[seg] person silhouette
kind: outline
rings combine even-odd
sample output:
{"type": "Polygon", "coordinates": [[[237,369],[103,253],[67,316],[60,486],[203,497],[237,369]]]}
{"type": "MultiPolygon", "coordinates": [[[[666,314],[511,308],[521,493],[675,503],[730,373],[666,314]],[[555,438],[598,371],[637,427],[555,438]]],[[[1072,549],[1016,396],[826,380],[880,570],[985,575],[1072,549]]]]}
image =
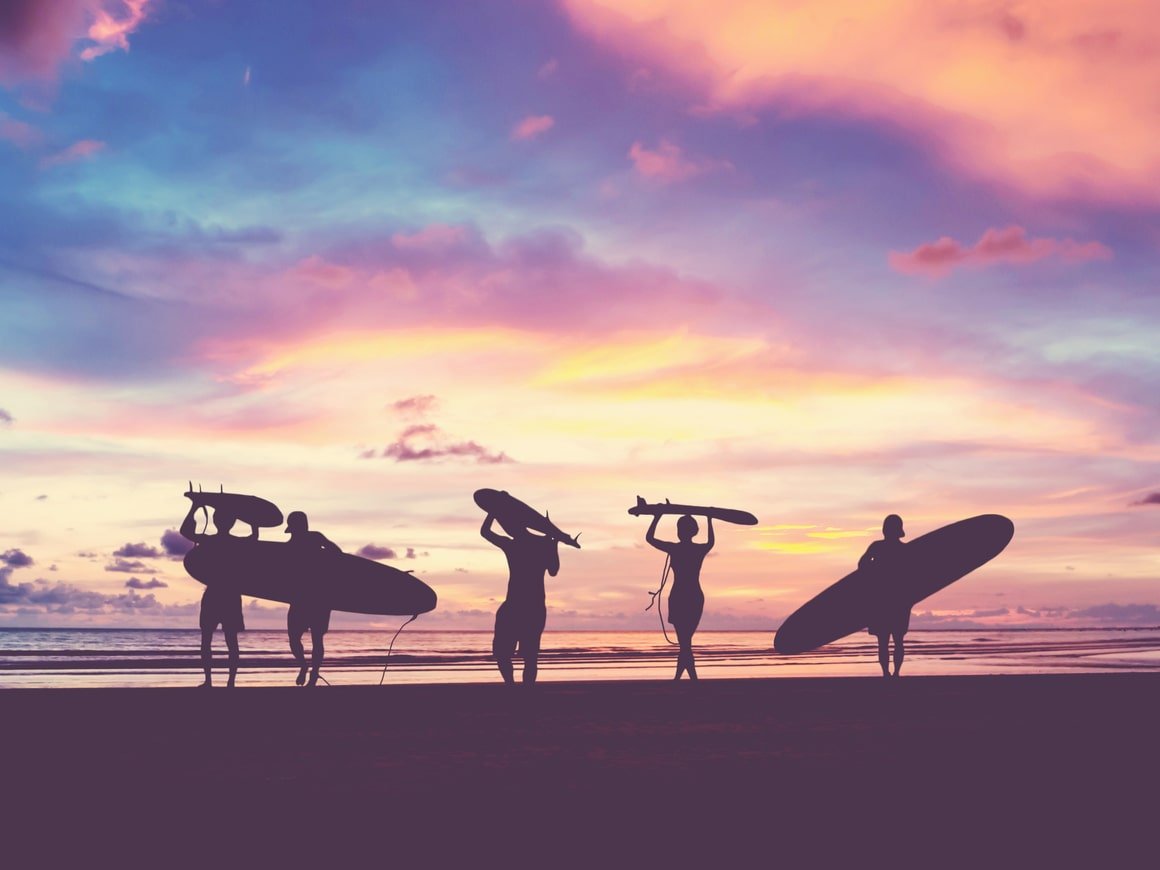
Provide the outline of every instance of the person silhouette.
{"type": "Polygon", "coordinates": [[[878,589],[877,597],[872,609],[867,632],[877,637],[879,661],[884,677],[892,676],[889,666],[889,639],[894,638],[894,678],[899,676],[905,653],[904,636],[909,627],[911,602],[907,599],[901,585],[903,580],[904,543],[901,539],[905,536],[902,517],[892,514],[884,519],[882,528],[883,540],[872,542],[858,563],[859,570],[873,571],[878,589]]]}
{"type": "Polygon", "coordinates": [[[341,554],[342,550],[319,532],[310,530],[307,515],[301,511],[292,511],[287,518],[286,533],[291,536],[288,545],[297,549],[301,555],[294,561],[300,572],[294,579],[296,589],[287,614],[287,628],[291,650],[300,669],[295,683],[300,686],[306,683],[307,667],[302,637],[308,629],[312,639],[311,665],[308,686],[312,687],[316,685],[324,655],[324,635],[328,630],[331,611],[327,606],[317,575],[320,565],[319,554],[325,552],[341,554]]]}
{"type": "MultiPolygon", "coordinates": [[[[227,579],[207,584],[201,602],[199,621],[201,632],[201,658],[204,674],[203,688],[212,688],[212,637],[219,624],[222,628],[228,652],[229,673],[227,688],[235,687],[240,656],[238,634],[245,629],[240,590],[227,579]]],[[[229,558],[237,558],[247,540],[229,534],[237,519],[228,508],[218,506],[213,513],[213,523],[216,529],[216,534],[197,533],[195,512],[201,508],[195,499],[179,530],[180,534],[194,543],[195,547],[230,548],[235,555],[229,558]]],[[[258,527],[252,526],[249,540],[258,539],[258,527]]]]}
{"type": "Polygon", "coordinates": [[[715,541],[712,518],[707,519],[707,541],[703,545],[693,541],[700,528],[693,516],[683,515],[677,522],[677,543],[657,539],[656,532],[661,515],[656,514],[646,534],[646,541],[653,547],[666,553],[673,573],[673,583],[668,602],[669,610],[668,621],[676,630],[679,646],[675,680],[679,680],[686,671],[691,680],[697,680],[692,641],[703,612],[705,598],[699,578],[703,561],[714,545],[715,541]]]}
{"type": "Polygon", "coordinates": [[[497,534],[492,528],[496,516],[488,513],[481,527],[480,536],[504,552],[509,566],[509,578],[506,597],[496,613],[492,652],[505,683],[514,684],[513,656],[518,648],[523,661],[522,681],[529,685],[534,684],[537,676],[541,638],[546,622],[545,572],[552,577],[557,576],[560,566],[557,540],[544,535],[534,534],[524,527],[505,529],[512,537],[497,534]]]}

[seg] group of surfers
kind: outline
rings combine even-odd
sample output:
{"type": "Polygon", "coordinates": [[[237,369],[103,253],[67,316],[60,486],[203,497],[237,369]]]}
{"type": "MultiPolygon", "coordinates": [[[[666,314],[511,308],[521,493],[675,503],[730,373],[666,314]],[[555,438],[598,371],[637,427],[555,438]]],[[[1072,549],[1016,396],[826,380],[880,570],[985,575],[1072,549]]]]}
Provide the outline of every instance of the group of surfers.
{"type": "MultiPolygon", "coordinates": [[[[504,553],[510,570],[506,596],[496,612],[492,654],[505,683],[515,683],[513,660],[518,650],[523,663],[522,682],[532,685],[536,680],[541,640],[547,617],[545,579],[560,572],[559,541],[521,526],[499,523],[506,535],[495,531],[496,517],[488,513],[480,529],[481,536],[504,553]]],[[[712,518],[707,518],[705,541],[696,541],[701,528],[693,515],[682,515],[676,522],[676,542],[658,538],[659,513],[646,531],[645,542],[665,553],[674,577],[668,601],[668,620],[677,635],[679,648],[674,679],[698,679],[692,642],[703,613],[705,598],[700,582],[701,566],[716,543],[712,518]]],[[[884,519],[881,540],[871,543],[859,562],[859,569],[872,570],[882,590],[867,630],[877,637],[879,662],[884,677],[899,676],[904,656],[904,636],[909,627],[910,605],[897,588],[905,533],[901,517],[893,514],[884,519]],[[894,640],[893,671],[890,667],[890,638],[894,640]]],[[[321,577],[317,582],[303,583],[289,607],[287,622],[290,648],[299,667],[296,685],[316,686],[324,654],[324,636],[331,620],[321,577]],[[313,646],[308,669],[302,638],[309,630],[313,646]]],[[[227,584],[207,584],[200,606],[201,655],[206,687],[212,686],[212,637],[218,626],[222,628],[228,651],[229,676],[227,686],[235,686],[239,659],[238,633],[244,629],[241,594],[227,584]]],[[[196,503],[180,526],[180,533],[197,546],[233,546],[244,539],[230,534],[238,519],[226,507],[216,507],[213,514],[214,535],[196,531],[196,503]]],[[[310,529],[307,514],[296,510],[287,516],[288,545],[299,549],[305,563],[320,552],[343,552],[321,533],[310,529]]],[[[252,528],[250,539],[257,539],[257,527],[252,528]]]]}

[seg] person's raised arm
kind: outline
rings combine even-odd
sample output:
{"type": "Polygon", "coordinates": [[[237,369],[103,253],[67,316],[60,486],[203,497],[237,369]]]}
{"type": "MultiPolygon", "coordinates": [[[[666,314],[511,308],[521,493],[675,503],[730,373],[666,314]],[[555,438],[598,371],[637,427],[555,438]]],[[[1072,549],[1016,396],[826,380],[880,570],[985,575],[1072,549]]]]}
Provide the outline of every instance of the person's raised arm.
{"type": "Polygon", "coordinates": [[[196,532],[196,519],[195,514],[201,507],[195,503],[191,503],[190,508],[179,529],[179,533],[188,540],[196,543],[202,536],[196,532]]]}
{"type": "Polygon", "coordinates": [[[655,534],[661,517],[661,514],[655,514],[645,537],[646,542],[655,548],[663,551],[668,552],[672,546],[670,542],[664,541],[657,538],[655,534]]]}
{"type": "Polygon", "coordinates": [[[495,532],[492,528],[495,518],[490,512],[486,517],[481,527],[480,533],[483,538],[498,547],[503,548],[510,539],[495,532]]]}
{"type": "Polygon", "coordinates": [[[711,550],[715,543],[715,537],[712,517],[707,517],[707,542],[706,546],[707,550],[711,550]]]}

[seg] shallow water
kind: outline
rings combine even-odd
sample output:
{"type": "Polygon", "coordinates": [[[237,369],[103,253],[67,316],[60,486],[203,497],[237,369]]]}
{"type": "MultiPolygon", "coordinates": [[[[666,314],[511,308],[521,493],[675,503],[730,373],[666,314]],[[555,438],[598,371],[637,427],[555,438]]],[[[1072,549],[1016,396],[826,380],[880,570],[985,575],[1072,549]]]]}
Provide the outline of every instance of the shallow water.
{"type": "MultiPolygon", "coordinates": [[[[180,686],[200,683],[199,632],[182,630],[0,629],[0,687],[180,686]]],[[[913,631],[907,635],[906,675],[921,675],[1136,671],[1160,671],[1160,628],[1138,629],[913,631]]],[[[772,650],[773,632],[699,632],[695,640],[698,671],[702,678],[742,677],[871,676],[878,673],[875,639],[860,633],[808,654],[781,657],[772,650]]],[[[545,632],[540,663],[540,681],[669,679],[674,672],[676,652],[658,632],[545,632]]],[[[491,632],[421,631],[407,629],[398,637],[383,681],[390,683],[490,682],[499,679],[490,655],[491,632]]],[[[333,685],[377,683],[382,675],[393,631],[334,631],[327,635],[324,677],[333,685]]],[[[296,673],[284,632],[257,630],[242,634],[242,669],[238,681],[244,685],[283,685],[292,683],[296,673]]],[[[224,658],[224,641],[215,636],[215,654],[224,658]]]]}

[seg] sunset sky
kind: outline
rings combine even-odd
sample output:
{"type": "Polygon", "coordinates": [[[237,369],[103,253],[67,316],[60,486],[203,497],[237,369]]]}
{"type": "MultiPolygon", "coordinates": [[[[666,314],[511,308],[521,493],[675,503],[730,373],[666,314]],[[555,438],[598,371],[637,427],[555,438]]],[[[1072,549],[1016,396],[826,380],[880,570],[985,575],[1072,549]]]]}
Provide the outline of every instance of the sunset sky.
{"type": "MultiPolygon", "coordinates": [[[[1160,20],[1143,0],[833,0],[489,0],[389,3],[351,0],[7,0],[0,12],[0,625],[194,627],[201,588],[166,551],[186,510],[186,482],[265,496],[353,552],[362,548],[425,579],[441,600],[416,628],[488,628],[505,584],[504,556],[480,538],[475,488],[508,489],[583,538],[549,586],[549,629],[645,628],[663,557],[642,543],[648,522],[625,513],[637,497],[743,508],[760,517],[759,527],[717,526],[717,549],[704,567],[705,628],[769,628],[853,567],[889,512],[903,515],[910,538],[967,516],[995,511],[1015,520],[1016,540],[995,562],[918,607],[914,626],[1160,624],[1160,287],[1160,20]]],[[[283,626],[282,604],[249,607],[249,627],[283,626]]],[[[339,613],[334,628],[397,624],[339,613]]]]}

